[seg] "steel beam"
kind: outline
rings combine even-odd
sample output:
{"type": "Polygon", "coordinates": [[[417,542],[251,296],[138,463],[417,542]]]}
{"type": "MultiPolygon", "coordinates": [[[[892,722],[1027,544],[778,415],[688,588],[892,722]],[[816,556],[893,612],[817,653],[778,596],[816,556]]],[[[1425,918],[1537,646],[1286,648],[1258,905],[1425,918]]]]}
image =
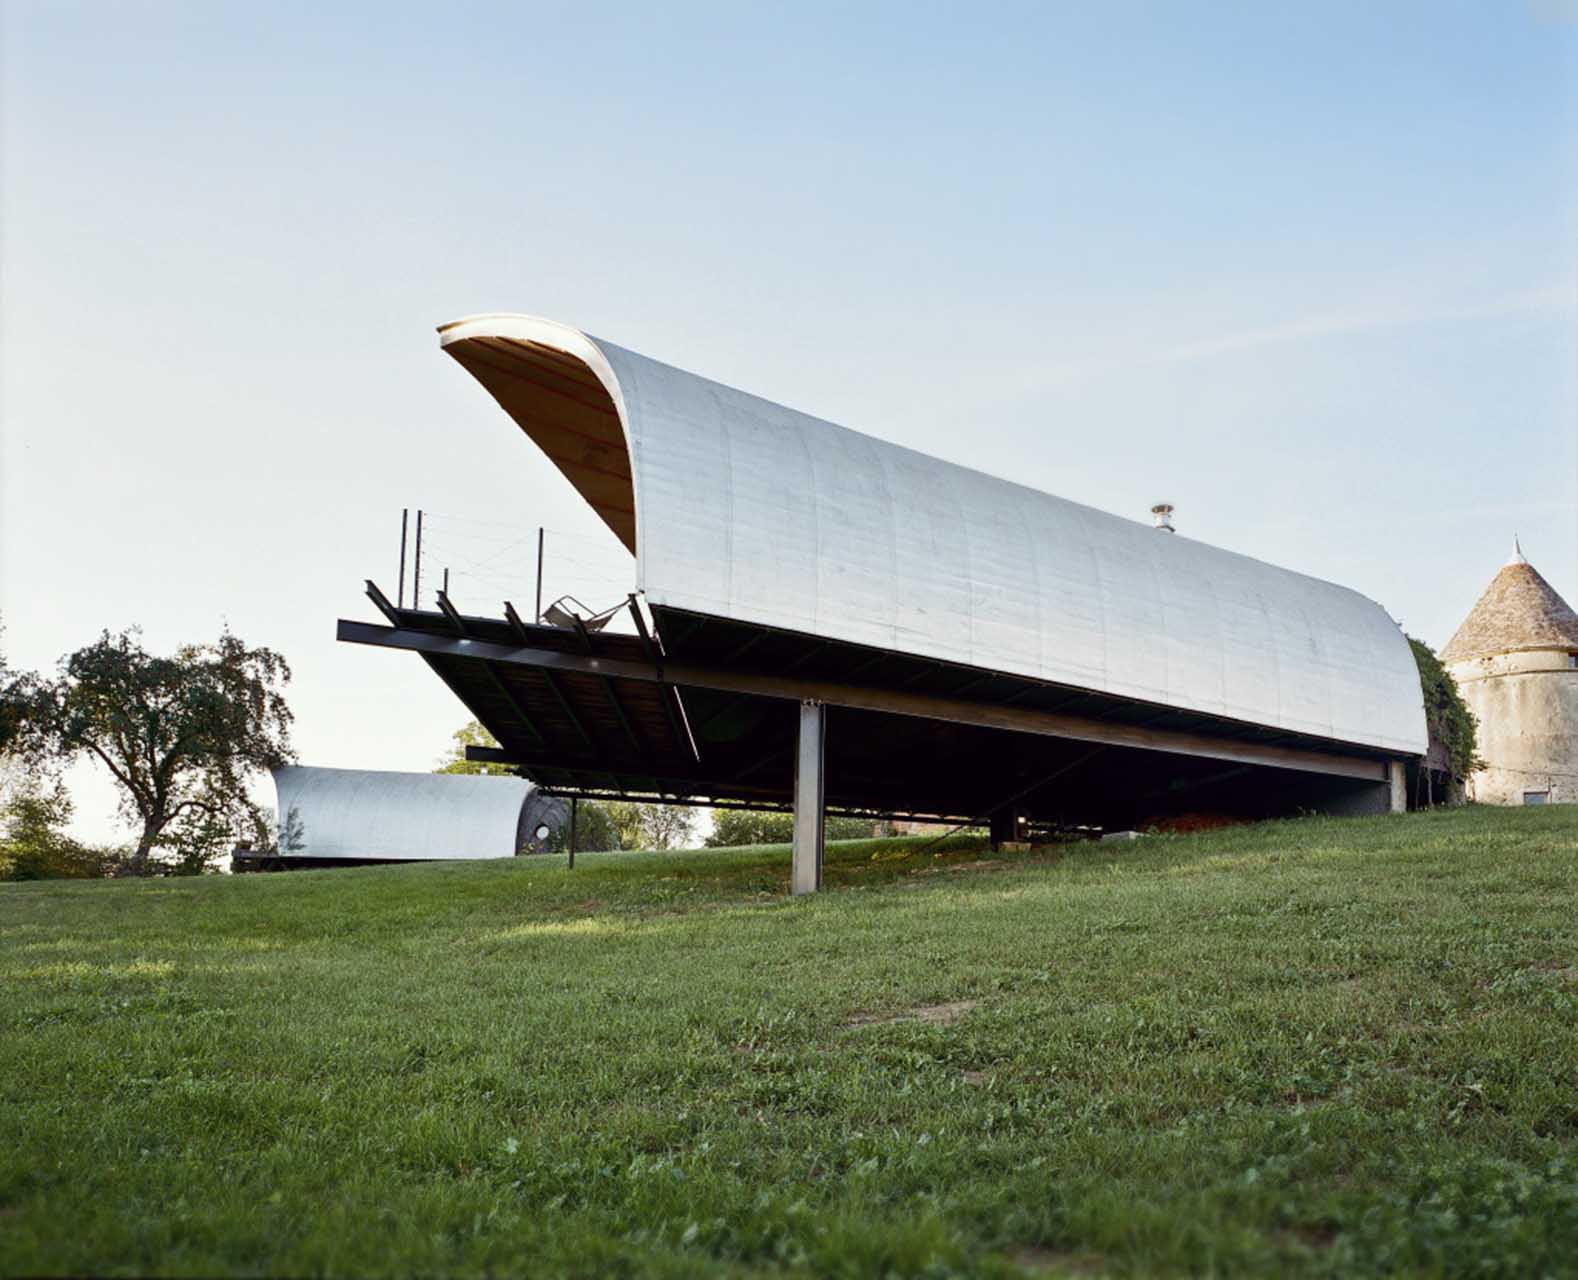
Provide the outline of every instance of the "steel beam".
{"type": "MultiPolygon", "coordinates": [[[[792,813],[792,806],[780,800],[749,801],[730,798],[696,797],[649,791],[617,791],[610,788],[592,788],[545,783],[541,785],[541,794],[565,799],[575,796],[588,800],[607,801],[627,801],[631,800],[684,807],[702,807],[712,809],[751,812],[775,812],[792,813]]],[[[971,825],[975,820],[955,814],[940,814],[917,812],[896,812],[857,806],[828,805],[825,811],[828,816],[845,816],[874,821],[889,819],[923,822],[934,825],[971,825]]]]}
{"type": "MultiPolygon", "coordinates": [[[[446,590],[441,589],[435,594],[441,610],[455,630],[461,637],[469,637],[470,633],[465,621],[450,599],[446,590]]],[[[445,570],[447,583],[447,569],[445,570]]]]}
{"type": "Polygon", "coordinates": [[[485,668],[489,680],[493,687],[504,699],[509,707],[530,737],[547,749],[549,744],[513,691],[509,689],[500,676],[490,666],[485,668]]]}
{"type": "Polygon", "coordinates": [[[825,831],[825,740],[826,710],[822,703],[810,699],[800,702],[793,791],[792,893],[796,895],[815,893],[821,886],[825,831]]]}
{"type": "MultiPolygon", "coordinates": [[[[656,643],[646,624],[635,593],[630,593],[627,598],[628,606],[649,659],[655,663],[660,687],[659,696],[671,730],[677,742],[688,748],[693,760],[699,763],[700,757],[699,749],[676,691],[664,677],[665,655],[660,638],[656,643]]],[[[692,636],[701,630],[699,626],[686,634],[692,636]]]]}
{"type": "Polygon", "coordinates": [[[400,617],[394,605],[389,602],[384,594],[370,578],[365,583],[366,594],[380,611],[396,627],[402,625],[400,617]]]}
{"type": "Polygon", "coordinates": [[[665,662],[660,669],[653,663],[498,644],[341,619],[336,638],[346,642],[549,669],[570,671],[787,700],[811,699],[830,705],[1104,744],[1309,772],[1380,783],[1389,779],[1386,761],[1342,753],[1280,746],[1150,726],[1126,725],[1090,718],[925,693],[665,662]]]}

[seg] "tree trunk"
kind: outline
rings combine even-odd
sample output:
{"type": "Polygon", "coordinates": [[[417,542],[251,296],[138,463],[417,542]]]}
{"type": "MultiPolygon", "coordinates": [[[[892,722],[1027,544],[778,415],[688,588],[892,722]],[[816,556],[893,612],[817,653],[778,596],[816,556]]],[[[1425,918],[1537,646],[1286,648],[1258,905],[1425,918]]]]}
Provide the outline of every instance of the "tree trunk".
{"type": "Polygon", "coordinates": [[[148,874],[151,860],[151,852],[160,831],[160,826],[150,821],[145,823],[137,845],[126,865],[127,873],[136,876],[144,876],[148,874]]]}

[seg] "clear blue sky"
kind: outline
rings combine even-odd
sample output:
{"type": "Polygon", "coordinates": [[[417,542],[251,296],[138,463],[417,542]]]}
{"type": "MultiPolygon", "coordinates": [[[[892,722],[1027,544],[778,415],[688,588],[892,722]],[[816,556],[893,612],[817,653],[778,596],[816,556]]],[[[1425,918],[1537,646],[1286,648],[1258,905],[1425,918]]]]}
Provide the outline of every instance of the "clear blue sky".
{"type": "MultiPolygon", "coordinates": [[[[1184,533],[1359,588],[1439,647],[1521,534],[1532,562],[1578,604],[1578,180],[1578,8],[1571,3],[1236,5],[495,6],[67,4],[4,5],[0,137],[0,599],[12,661],[42,667],[106,627],[140,623],[157,648],[214,634],[222,622],[290,658],[304,763],[427,768],[464,712],[419,662],[334,644],[334,618],[362,614],[360,578],[394,579],[394,534],[402,505],[596,534],[590,513],[468,377],[437,351],[432,326],[475,310],[524,310],[571,322],[634,349],[874,434],[1131,516],[1170,498],[1184,533]]],[[[83,829],[105,830],[109,790],[82,779],[83,829]]]]}

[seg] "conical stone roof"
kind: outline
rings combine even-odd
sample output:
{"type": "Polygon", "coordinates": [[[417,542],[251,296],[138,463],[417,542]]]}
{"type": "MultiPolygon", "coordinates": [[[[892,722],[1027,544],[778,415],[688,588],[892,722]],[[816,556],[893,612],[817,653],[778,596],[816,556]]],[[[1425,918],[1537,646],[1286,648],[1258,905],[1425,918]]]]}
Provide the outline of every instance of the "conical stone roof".
{"type": "Polygon", "coordinates": [[[1502,653],[1546,649],[1578,649],[1578,615],[1523,556],[1516,542],[1514,552],[1440,654],[1441,661],[1451,663],[1502,653]]]}

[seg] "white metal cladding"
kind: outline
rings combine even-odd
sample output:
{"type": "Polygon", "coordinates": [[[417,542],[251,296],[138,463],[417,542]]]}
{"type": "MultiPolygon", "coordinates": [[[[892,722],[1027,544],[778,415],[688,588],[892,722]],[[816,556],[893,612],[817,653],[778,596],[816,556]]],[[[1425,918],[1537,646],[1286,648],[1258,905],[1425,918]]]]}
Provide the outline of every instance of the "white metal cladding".
{"type": "Polygon", "coordinates": [[[442,327],[443,346],[489,337],[541,344],[581,359],[605,387],[624,428],[633,477],[639,583],[650,603],[1021,675],[1400,753],[1422,753],[1427,745],[1420,684],[1409,644],[1384,608],[1354,591],[874,439],[641,356],[557,323],[524,316],[490,314],[442,327]]]}
{"type": "Polygon", "coordinates": [[[354,770],[292,766],[274,770],[282,843],[288,817],[294,809],[303,839],[302,848],[280,851],[286,856],[314,858],[457,860],[512,857],[516,853],[517,830],[522,808],[532,788],[526,780],[506,777],[354,770]]]}

